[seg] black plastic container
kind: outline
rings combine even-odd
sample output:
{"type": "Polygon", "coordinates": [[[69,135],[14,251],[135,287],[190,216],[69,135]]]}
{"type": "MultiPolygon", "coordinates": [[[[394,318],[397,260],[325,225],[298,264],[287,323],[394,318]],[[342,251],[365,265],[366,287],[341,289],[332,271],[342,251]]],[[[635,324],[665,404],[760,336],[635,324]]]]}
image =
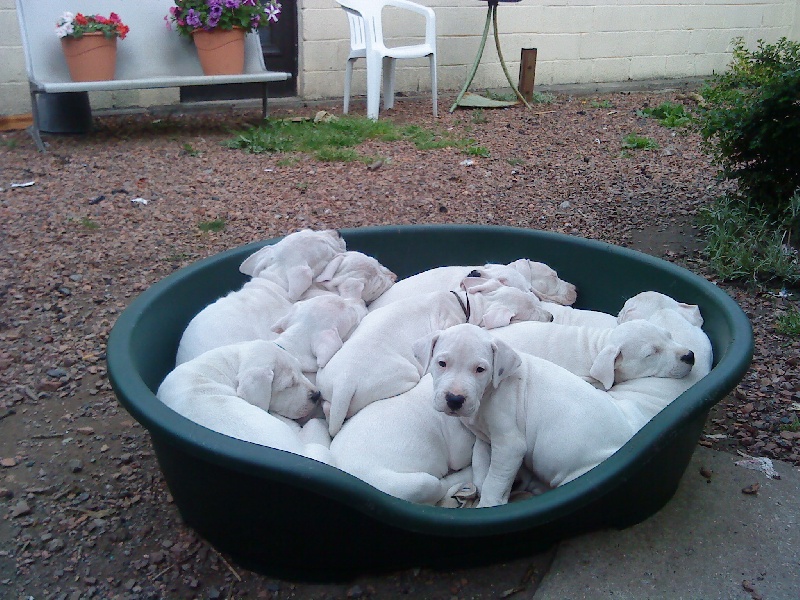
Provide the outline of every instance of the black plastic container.
{"type": "Polygon", "coordinates": [[[213,300],[245,283],[237,266],[265,242],[248,245],[208,258],[178,271],[144,292],[120,315],[108,342],[109,377],[120,402],[150,433],[159,463],[178,508],[186,523],[245,567],[277,577],[310,581],[336,581],[370,572],[412,567],[454,568],[494,562],[536,552],[563,538],[599,528],[631,526],[656,512],[672,497],[695,448],[710,408],[736,386],[751,362],[753,343],[751,324],[736,303],[713,283],[671,263],[609,244],[554,233],[505,227],[447,225],[381,227],[341,230],[348,248],[372,255],[402,278],[435,266],[504,263],[523,257],[547,263],[579,288],[577,306],[616,314],[626,299],[644,290],[655,290],[700,307],[715,355],[713,371],[668,406],[614,455],[575,481],[530,500],[489,509],[459,510],[418,505],[396,499],[339,470],[302,457],[230,438],[202,427],[167,408],[153,394],[172,367],[181,333],[191,318],[213,300]]]}

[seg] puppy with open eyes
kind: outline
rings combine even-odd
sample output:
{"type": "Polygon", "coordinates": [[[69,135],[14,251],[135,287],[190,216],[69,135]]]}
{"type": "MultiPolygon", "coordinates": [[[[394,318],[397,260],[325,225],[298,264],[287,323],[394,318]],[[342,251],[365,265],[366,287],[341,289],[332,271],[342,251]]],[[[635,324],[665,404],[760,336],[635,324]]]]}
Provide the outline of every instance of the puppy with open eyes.
{"type": "Polygon", "coordinates": [[[432,375],[434,386],[434,405],[437,410],[462,421],[476,436],[472,463],[474,482],[480,493],[479,508],[506,504],[515,478],[522,464],[540,480],[552,488],[565,484],[585,473],[617,451],[635,433],[624,414],[607,393],[597,389],[576,375],[546,360],[517,352],[503,341],[494,339],[489,332],[470,324],[462,324],[428,335],[414,343],[414,354],[432,375]]]}

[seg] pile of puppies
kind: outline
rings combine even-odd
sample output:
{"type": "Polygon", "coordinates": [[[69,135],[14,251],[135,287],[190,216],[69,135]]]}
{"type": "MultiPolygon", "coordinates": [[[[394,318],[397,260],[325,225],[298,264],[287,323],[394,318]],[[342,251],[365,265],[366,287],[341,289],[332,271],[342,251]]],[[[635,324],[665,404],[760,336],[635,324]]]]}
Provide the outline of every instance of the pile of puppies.
{"type": "Polygon", "coordinates": [[[438,267],[395,283],[396,276],[373,258],[347,249],[338,232],[301,230],[249,256],[239,269],[252,278],[241,288],[217,300],[192,318],[181,339],[174,369],[158,388],[157,397],[177,412],[203,426],[232,437],[305,456],[339,468],[392,495],[412,502],[451,507],[498,505],[565,484],[607,459],[663,408],[711,370],[712,354],[699,309],[655,292],[644,292],[628,300],[618,316],[572,308],[577,290],[546,265],[523,259],[504,265],[438,267]]]}

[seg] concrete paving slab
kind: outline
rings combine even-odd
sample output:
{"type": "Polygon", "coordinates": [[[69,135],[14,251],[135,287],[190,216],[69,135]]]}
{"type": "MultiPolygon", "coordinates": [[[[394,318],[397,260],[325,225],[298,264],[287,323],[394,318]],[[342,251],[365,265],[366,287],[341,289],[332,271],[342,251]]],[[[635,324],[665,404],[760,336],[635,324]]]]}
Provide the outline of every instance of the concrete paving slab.
{"type": "Polygon", "coordinates": [[[733,464],[742,457],[698,447],[674,497],[661,511],[646,521],[625,530],[596,532],[560,543],[553,565],[532,597],[536,600],[567,600],[613,598],[617,600],[699,599],[720,600],[762,598],[766,600],[800,600],[800,469],[786,463],[772,462],[781,479],[771,479],[761,471],[749,470],[733,464]],[[757,494],[746,494],[741,490],[754,484],[760,485],[757,494]],[[702,476],[700,469],[711,469],[711,477],[702,476]]]}

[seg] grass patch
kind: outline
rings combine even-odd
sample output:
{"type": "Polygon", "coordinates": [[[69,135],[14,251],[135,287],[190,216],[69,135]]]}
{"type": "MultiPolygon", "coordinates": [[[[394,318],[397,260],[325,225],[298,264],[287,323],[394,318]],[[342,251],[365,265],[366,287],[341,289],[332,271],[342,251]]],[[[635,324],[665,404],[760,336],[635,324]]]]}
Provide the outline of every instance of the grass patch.
{"type": "Polygon", "coordinates": [[[199,229],[204,232],[218,232],[224,230],[226,225],[224,219],[216,219],[211,221],[203,221],[198,224],[199,229]]]}
{"type": "Polygon", "coordinates": [[[652,108],[644,108],[636,112],[640,116],[654,118],[663,126],[670,128],[679,128],[687,126],[692,122],[692,118],[685,108],[683,104],[671,102],[667,101],[662,103],[656,107],[652,108]]]}
{"type": "Polygon", "coordinates": [[[598,100],[593,100],[589,103],[592,108],[596,108],[609,109],[613,108],[613,104],[608,100],[596,101],[598,100]]]}
{"type": "Polygon", "coordinates": [[[80,222],[81,226],[86,229],[91,230],[96,230],[100,228],[100,226],[98,223],[87,217],[83,217],[80,222]]]}
{"type": "Polygon", "coordinates": [[[658,148],[658,145],[655,141],[648,137],[633,133],[623,136],[622,143],[622,148],[626,150],[649,150],[658,148]]]}
{"type": "MultiPolygon", "coordinates": [[[[485,150],[475,149],[473,140],[458,138],[414,125],[400,126],[388,120],[373,121],[364,117],[344,116],[320,122],[310,120],[296,121],[281,119],[267,119],[263,124],[238,133],[236,137],[223,143],[230,148],[240,149],[252,153],[302,153],[309,154],[322,161],[362,162],[373,163],[375,158],[362,155],[354,148],[368,140],[392,141],[405,140],[409,141],[421,150],[455,147],[466,153],[481,153],[485,150]]],[[[298,160],[289,157],[280,160],[279,164],[290,164],[298,160]]]]}
{"type": "Polygon", "coordinates": [[[795,418],[793,422],[786,424],[782,424],[779,428],[783,431],[797,432],[800,431],[800,419],[795,418]]]}
{"type": "Polygon", "coordinates": [[[488,122],[488,119],[483,109],[479,108],[473,110],[472,115],[471,122],[474,124],[484,124],[488,122]]]}
{"type": "Polygon", "coordinates": [[[192,157],[196,157],[200,156],[201,152],[197,150],[189,143],[184,143],[182,146],[182,152],[187,155],[192,157]]]}
{"type": "Polygon", "coordinates": [[[15,149],[18,145],[18,143],[16,139],[0,139],[0,146],[9,149],[15,149]]]}
{"type": "Polygon", "coordinates": [[[733,198],[723,196],[700,211],[701,223],[707,239],[706,251],[711,268],[722,278],[728,280],[770,281],[776,279],[792,285],[800,281],[800,269],[796,253],[787,249],[781,225],[776,223],[763,211],[756,211],[733,198]]]}
{"type": "Polygon", "coordinates": [[[800,311],[796,307],[792,307],[786,312],[782,314],[777,318],[775,327],[778,333],[795,337],[800,336],[800,311]]]}
{"type": "Polygon", "coordinates": [[[549,104],[554,103],[556,99],[555,95],[547,93],[537,92],[533,92],[532,95],[531,104],[549,104]]]}
{"type": "Polygon", "coordinates": [[[490,151],[486,148],[482,146],[470,146],[466,148],[465,147],[464,151],[467,155],[471,156],[484,157],[490,157],[490,151]]]}

